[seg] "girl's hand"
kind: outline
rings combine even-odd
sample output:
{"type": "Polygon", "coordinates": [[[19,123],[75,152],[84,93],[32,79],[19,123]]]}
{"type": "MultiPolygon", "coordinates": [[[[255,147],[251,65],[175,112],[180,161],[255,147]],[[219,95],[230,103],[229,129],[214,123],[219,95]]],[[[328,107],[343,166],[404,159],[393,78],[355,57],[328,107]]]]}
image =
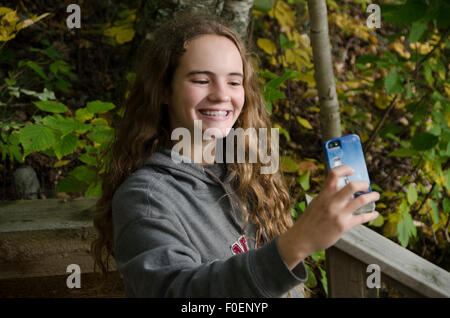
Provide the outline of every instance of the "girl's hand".
{"type": "Polygon", "coordinates": [[[371,192],[352,199],[352,195],[357,192],[365,192],[369,187],[369,183],[362,181],[355,181],[351,182],[338,191],[337,187],[339,178],[344,176],[353,174],[354,171],[348,166],[344,165],[331,170],[325,182],[324,187],[317,197],[313,199],[307,207],[305,211],[291,229],[279,236],[278,243],[281,255],[290,269],[294,268],[299,262],[314,252],[325,249],[331,246],[346,232],[356,225],[362,224],[375,219],[378,215],[377,211],[357,215],[353,215],[354,211],[370,202],[378,200],[380,196],[378,192],[371,192]]]}

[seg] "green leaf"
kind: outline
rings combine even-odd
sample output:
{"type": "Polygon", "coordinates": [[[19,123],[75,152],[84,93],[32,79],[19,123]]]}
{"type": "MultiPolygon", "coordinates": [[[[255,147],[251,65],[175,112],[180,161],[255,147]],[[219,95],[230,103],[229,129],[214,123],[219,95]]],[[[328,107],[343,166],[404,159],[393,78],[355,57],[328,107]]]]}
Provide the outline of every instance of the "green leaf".
{"type": "Polygon", "coordinates": [[[283,82],[287,80],[296,76],[298,72],[288,70],[290,71],[286,71],[282,76],[275,78],[271,80],[265,85],[267,88],[274,89],[278,88],[283,82]]]}
{"type": "Polygon", "coordinates": [[[397,227],[397,237],[402,246],[405,247],[408,245],[409,240],[410,236],[416,235],[416,229],[413,222],[411,215],[407,212],[402,212],[402,219],[398,222],[397,227]]]}
{"type": "Polygon", "coordinates": [[[291,157],[287,156],[281,156],[280,159],[281,168],[283,172],[292,173],[294,173],[298,171],[298,166],[297,164],[291,157]]]}
{"type": "Polygon", "coordinates": [[[419,133],[415,135],[411,141],[411,143],[415,150],[422,151],[428,150],[432,148],[439,142],[439,138],[437,136],[427,133],[419,133]]]}
{"type": "Polygon", "coordinates": [[[109,111],[110,110],[115,108],[115,106],[113,103],[107,102],[103,102],[99,100],[95,100],[95,101],[88,102],[86,106],[89,111],[90,112],[95,114],[100,113],[105,113],[109,111]]]}
{"type": "Polygon", "coordinates": [[[72,118],[68,117],[62,117],[61,115],[57,114],[53,116],[47,116],[43,118],[43,122],[45,126],[52,128],[61,132],[63,136],[74,131],[79,130],[83,130],[83,124],[80,123],[72,118]]]}
{"type": "Polygon", "coordinates": [[[433,213],[432,214],[433,223],[435,224],[439,224],[439,215],[438,202],[437,204],[434,200],[430,200],[430,204],[432,208],[433,213]]]}
{"type": "Polygon", "coordinates": [[[94,155],[90,155],[89,153],[84,153],[79,156],[80,161],[82,161],[82,162],[90,165],[95,166],[99,163],[97,163],[97,159],[94,155]]]}
{"type": "Polygon", "coordinates": [[[326,296],[327,298],[328,296],[328,291],[327,278],[326,273],[319,265],[319,269],[321,273],[321,277],[320,281],[324,289],[326,296]]]}
{"type": "Polygon", "coordinates": [[[443,204],[443,210],[444,214],[449,214],[450,210],[450,199],[446,197],[445,199],[444,197],[443,204]]]}
{"type": "Polygon", "coordinates": [[[416,21],[412,24],[411,29],[409,36],[409,42],[412,43],[418,42],[423,35],[424,33],[427,29],[427,24],[425,21],[421,20],[417,21],[416,21]]]}
{"type": "Polygon", "coordinates": [[[96,171],[94,168],[83,165],[84,166],[78,166],[71,171],[70,175],[74,177],[78,180],[88,184],[92,183],[96,178],[96,171]]]}
{"type": "Polygon", "coordinates": [[[268,12],[273,8],[274,4],[272,0],[255,0],[254,3],[253,9],[256,10],[267,13],[268,12]]]}
{"type": "Polygon", "coordinates": [[[420,0],[408,0],[405,4],[399,5],[381,5],[381,12],[385,22],[390,22],[399,25],[408,25],[419,19],[423,17],[423,13],[427,11],[427,5],[420,0]]]}
{"type": "Polygon", "coordinates": [[[409,205],[413,205],[417,200],[417,193],[416,188],[412,185],[408,185],[407,190],[407,198],[409,205]]]}
{"type": "Polygon", "coordinates": [[[297,179],[298,182],[305,191],[308,191],[310,188],[310,170],[307,170],[306,173],[305,173],[299,177],[297,179]]]}
{"type": "Polygon", "coordinates": [[[379,59],[380,61],[380,57],[376,56],[377,55],[367,54],[369,55],[365,55],[359,56],[356,60],[356,64],[360,64],[373,63],[378,61],[379,59]]]}
{"type": "Polygon", "coordinates": [[[317,286],[317,281],[313,271],[311,269],[309,265],[305,264],[305,266],[307,270],[308,278],[305,284],[308,288],[313,288],[317,286]]]}
{"type": "Polygon", "coordinates": [[[412,156],[416,155],[416,151],[412,149],[405,148],[401,148],[401,149],[394,150],[394,151],[388,154],[388,157],[394,156],[399,157],[414,157],[412,156]]]}
{"type": "Polygon", "coordinates": [[[279,39],[280,45],[282,49],[288,49],[294,47],[294,46],[296,42],[294,41],[288,41],[286,37],[281,33],[279,37],[279,39]]]}
{"type": "Polygon", "coordinates": [[[297,202],[295,205],[295,209],[299,210],[300,212],[304,212],[306,208],[306,202],[304,201],[300,202],[297,202]]]}
{"type": "Polygon", "coordinates": [[[85,189],[87,185],[85,183],[78,180],[73,176],[70,175],[60,180],[56,189],[57,192],[65,192],[70,193],[79,192],[85,189]]]}
{"type": "Polygon", "coordinates": [[[95,182],[90,184],[87,190],[85,191],[84,196],[87,197],[100,197],[102,193],[102,183],[100,179],[99,182],[95,182]]]}
{"type": "Polygon", "coordinates": [[[380,227],[384,224],[384,218],[380,213],[375,219],[369,222],[370,227],[371,226],[380,227]]]}
{"type": "Polygon", "coordinates": [[[75,134],[71,133],[70,133],[62,137],[56,144],[54,148],[55,148],[55,153],[57,157],[59,160],[63,157],[69,154],[72,154],[76,149],[78,145],[78,138],[75,134]]]}
{"type": "Polygon", "coordinates": [[[94,114],[90,112],[87,108],[80,108],[76,110],[75,115],[75,119],[79,121],[84,123],[85,122],[88,120],[92,119],[94,116],[94,114]]]}
{"type": "Polygon", "coordinates": [[[395,135],[399,134],[405,129],[402,126],[393,124],[390,124],[381,130],[379,134],[381,138],[385,138],[388,133],[394,134],[395,135]]]}
{"type": "Polygon", "coordinates": [[[95,126],[90,134],[87,135],[89,139],[96,143],[101,144],[99,145],[109,142],[114,135],[114,131],[111,127],[105,126],[95,126]]]}
{"type": "Polygon", "coordinates": [[[281,91],[276,89],[267,88],[265,92],[264,93],[264,97],[266,101],[272,101],[280,99],[286,98],[285,94],[281,91]]]}
{"type": "Polygon", "coordinates": [[[32,61],[28,61],[27,60],[26,65],[32,69],[41,77],[45,80],[48,80],[48,78],[39,65],[32,61]]]}
{"type": "Polygon", "coordinates": [[[63,104],[55,101],[51,101],[47,100],[48,101],[41,101],[33,102],[37,107],[43,111],[54,113],[63,113],[67,111],[69,109],[63,104]]]}
{"type": "Polygon", "coordinates": [[[20,136],[19,137],[21,143],[24,148],[25,154],[28,154],[34,151],[40,151],[45,150],[55,145],[55,138],[53,132],[48,128],[44,126],[36,124],[26,126],[19,131],[20,136]]]}
{"type": "Polygon", "coordinates": [[[384,85],[386,90],[387,94],[395,94],[402,93],[403,91],[403,86],[402,81],[399,74],[397,72],[393,71],[389,73],[385,79],[384,85]]]}

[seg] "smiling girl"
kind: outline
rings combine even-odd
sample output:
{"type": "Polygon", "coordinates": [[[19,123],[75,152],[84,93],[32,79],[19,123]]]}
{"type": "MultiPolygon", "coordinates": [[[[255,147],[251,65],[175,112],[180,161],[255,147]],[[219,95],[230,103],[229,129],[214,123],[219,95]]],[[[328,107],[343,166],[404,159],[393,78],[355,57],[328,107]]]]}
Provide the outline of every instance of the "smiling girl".
{"type": "MultiPolygon", "coordinates": [[[[336,167],[329,175],[322,190],[294,225],[290,215],[291,203],[288,190],[280,174],[260,174],[261,163],[177,163],[171,158],[188,157],[192,159],[192,152],[174,153],[170,132],[181,126],[194,133],[194,120],[201,120],[201,129],[215,128],[220,132],[216,139],[202,141],[208,144],[222,138],[226,139],[230,128],[269,128],[271,124],[259,87],[259,83],[243,43],[233,30],[211,17],[197,14],[178,17],[168,22],[155,31],[153,44],[139,69],[134,86],[127,101],[125,114],[109,153],[103,181],[103,193],[98,202],[94,222],[99,236],[92,246],[97,265],[106,273],[110,255],[114,257],[118,269],[123,275],[127,297],[303,297],[301,285],[308,279],[304,263],[305,258],[314,252],[332,246],[349,228],[376,218],[377,212],[353,216],[352,211],[367,203],[379,199],[375,191],[350,201],[351,194],[369,188],[365,182],[352,182],[338,191],[337,184],[339,177],[351,174],[351,168],[347,166],[336,167]]],[[[192,148],[201,146],[193,142],[192,148]]]]}

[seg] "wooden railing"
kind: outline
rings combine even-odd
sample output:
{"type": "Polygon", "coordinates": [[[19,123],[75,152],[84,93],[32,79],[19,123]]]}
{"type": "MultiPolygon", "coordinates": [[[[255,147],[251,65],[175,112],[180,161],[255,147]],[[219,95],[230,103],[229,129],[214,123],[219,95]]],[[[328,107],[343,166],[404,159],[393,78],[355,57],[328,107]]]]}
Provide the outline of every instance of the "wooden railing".
{"type": "MultiPolygon", "coordinates": [[[[95,234],[92,224],[92,215],[96,198],[84,198],[67,201],[56,199],[15,201],[0,203],[0,297],[124,297],[123,283],[120,275],[113,267],[108,282],[99,289],[100,275],[93,272],[93,261],[88,251],[95,234]],[[69,264],[78,264],[81,270],[81,288],[67,288],[66,281],[71,272],[66,272],[69,264]]],[[[375,297],[384,295],[406,297],[450,297],[450,273],[424,259],[364,226],[357,226],[347,233],[332,247],[326,251],[327,274],[329,297],[375,297]],[[367,281],[372,272],[367,273],[367,266],[374,263],[380,268],[381,286],[379,290],[368,287],[367,281]]]]}

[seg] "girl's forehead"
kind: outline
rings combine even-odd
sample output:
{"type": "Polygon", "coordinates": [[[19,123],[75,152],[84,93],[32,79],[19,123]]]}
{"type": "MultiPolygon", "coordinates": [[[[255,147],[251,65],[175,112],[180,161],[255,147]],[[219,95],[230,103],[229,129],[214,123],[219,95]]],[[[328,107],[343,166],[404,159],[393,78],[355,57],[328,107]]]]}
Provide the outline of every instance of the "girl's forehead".
{"type": "Polygon", "coordinates": [[[221,69],[223,68],[230,72],[229,68],[233,68],[235,72],[239,71],[242,72],[243,66],[242,57],[239,50],[233,41],[224,36],[214,35],[207,34],[197,37],[187,43],[185,52],[181,57],[179,66],[183,68],[203,68],[211,67],[221,69]]]}

